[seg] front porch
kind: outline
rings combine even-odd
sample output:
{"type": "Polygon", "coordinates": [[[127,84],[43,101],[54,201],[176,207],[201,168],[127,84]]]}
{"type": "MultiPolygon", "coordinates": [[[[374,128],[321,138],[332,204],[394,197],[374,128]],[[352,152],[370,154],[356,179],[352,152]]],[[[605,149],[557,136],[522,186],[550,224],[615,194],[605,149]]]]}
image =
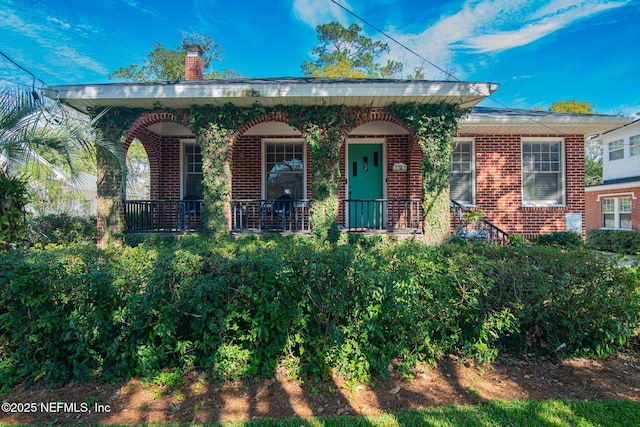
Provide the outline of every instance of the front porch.
{"type": "MultiPolygon", "coordinates": [[[[371,199],[367,200],[340,200],[338,204],[338,227],[345,232],[388,232],[413,234],[422,232],[422,212],[420,199],[371,199]]],[[[232,199],[230,208],[231,214],[228,229],[233,233],[310,233],[312,229],[311,220],[311,212],[313,201],[309,199],[272,200],[260,199],[232,199]]],[[[126,233],[178,233],[202,231],[204,223],[202,216],[204,209],[204,200],[125,200],[122,207],[126,233]]]]}

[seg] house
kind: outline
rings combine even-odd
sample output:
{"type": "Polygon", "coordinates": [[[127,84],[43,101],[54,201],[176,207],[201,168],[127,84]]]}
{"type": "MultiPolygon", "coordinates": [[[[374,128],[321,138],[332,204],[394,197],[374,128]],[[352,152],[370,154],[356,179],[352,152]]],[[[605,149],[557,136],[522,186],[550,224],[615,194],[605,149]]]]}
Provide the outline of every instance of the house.
{"type": "Polygon", "coordinates": [[[475,106],[498,88],[498,84],[482,82],[300,78],[247,79],[198,81],[200,62],[196,52],[187,54],[186,81],[145,83],[54,86],[46,94],[88,114],[105,107],[111,108],[101,122],[103,135],[120,141],[125,150],[135,138],[142,142],[149,156],[151,172],[150,201],[123,200],[119,173],[103,168],[99,172],[98,227],[106,240],[119,232],[181,232],[205,227],[235,232],[308,232],[325,231],[403,233],[426,236],[426,241],[437,241],[460,225],[459,219],[466,210],[483,209],[490,231],[530,235],[568,229],[584,232],[584,137],[608,131],[626,123],[626,118],[597,115],[575,115],[479,107],[475,106]],[[209,214],[203,225],[203,211],[209,214]]]}
{"type": "Polygon", "coordinates": [[[638,198],[640,194],[640,120],[636,120],[618,128],[599,135],[596,140],[603,148],[603,181],[601,185],[586,187],[586,229],[592,229],[602,228],[615,229],[640,230],[640,202],[638,198]]]}

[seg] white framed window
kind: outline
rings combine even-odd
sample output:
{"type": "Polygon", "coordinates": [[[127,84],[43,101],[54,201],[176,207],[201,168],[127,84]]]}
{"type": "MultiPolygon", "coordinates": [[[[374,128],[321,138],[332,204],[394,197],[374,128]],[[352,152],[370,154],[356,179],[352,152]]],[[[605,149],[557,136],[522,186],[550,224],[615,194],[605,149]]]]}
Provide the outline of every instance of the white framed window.
{"type": "Polygon", "coordinates": [[[455,140],[450,162],[450,198],[459,203],[466,205],[475,205],[475,161],[474,140],[455,140]]]}
{"type": "Polygon", "coordinates": [[[606,198],[602,199],[603,227],[608,228],[632,229],[631,219],[632,205],[632,201],[631,197],[617,197],[613,198],[606,198]]]}
{"type": "Polygon", "coordinates": [[[552,140],[540,139],[524,139],[522,143],[522,171],[523,205],[563,205],[565,201],[564,174],[563,141],[556,139],[552,140]]]}
{"type": "Polygon", "coordinates": [[[619,140],[615,141],[609,142],[609,160],[611,161],[620,159],[624,158],[624,141],[622,140],[619,140]]]}
{"type": "Polygon", "coordinates": [[[266,200],[274,200],[283,195],[288,195],[295,200],[301,200],[306,198],[306,174],[305,147],[303,141],[292,141],[286,140],[282,141],[266,140],[263,143],[263,195],[266,200]]]}
{"type": "Polygon", "coordinates": [[[629,142],[630,140],[630,156],[636,156],[640,155],[640,135],[635,135],[630,137],[629,142]]]}
{"type": "Polygon", "coordinates": [[[199,145],[194,142],[184,142],[183,140],[181,157],[182,157],[181,167],[182,171],[181,198],[188,196],[195,196],[200,199],[203,198],[204,191],[203,178],[203,167],[201,148],[199,145]]]}

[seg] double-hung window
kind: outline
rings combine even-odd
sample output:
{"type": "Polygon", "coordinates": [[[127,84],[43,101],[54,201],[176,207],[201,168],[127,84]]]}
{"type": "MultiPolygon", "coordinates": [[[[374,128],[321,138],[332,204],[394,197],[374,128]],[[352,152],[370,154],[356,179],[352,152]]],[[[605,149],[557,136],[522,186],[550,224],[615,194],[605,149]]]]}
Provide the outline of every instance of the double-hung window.
{"type": "Polygon", "coordinates": [[[640,135],[635,135],[630,137],[629,142],[630,140],[630,156],[635,156],[640,155],[640,135]]]}
{"type": "Polygon", "coordinates": [[[619,140],[615,141],[609,142],[609,160],[611,161],[620,159],[624,158],[624,140],[619,140]]]}
{"type": "Polygon", "coordinates": [[[287,195],[296,200],[300,200],[305,198],[305,173],[304,146],[303,142],[271,142],[267,141],[264,145],[265,160],[264,165],[264,186],[265,196],[267,200],[274,200],[283,195],[287,195]]]}
{"type": "Polygon", "coordinates": [[[469,205],[475,204],[475,167],[473,145],[473,141],[468,140],[455,141],[450,163],[450,198],[455,201],[462,204],[469,205]]]}
{"type": "Polygon", "coordinates": [[[182,158],[183,162],[182,169],[182,197],[191,196],[195,196],[198,198],[202,198],[204,193],[202,160],[201,147],[194,143],[183,143],[183,149],[182,158]]]}
{"type": "Polygon", "coordinates": [[[606,228],[632,229],[631,218],[631,197],[616,197],[614,198],[605,198],[602,200],[603,226],[606,228]]]}
{"type": "Polygon", "coordinates": [[[548,141],[540,140],[522,141],[522,170],[523,204],[528,205],[561,205],[565,203],[564,180],[563,143],[559,140],[548,141]]]}

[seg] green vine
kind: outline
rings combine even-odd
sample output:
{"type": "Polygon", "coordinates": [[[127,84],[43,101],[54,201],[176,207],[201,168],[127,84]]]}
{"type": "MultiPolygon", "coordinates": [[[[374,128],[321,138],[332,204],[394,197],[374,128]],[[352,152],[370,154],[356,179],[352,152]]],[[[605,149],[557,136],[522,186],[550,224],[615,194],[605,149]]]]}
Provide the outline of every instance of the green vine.
{"type": "Polygon", "coordinates": [[[302,132],[312,154],[312,186],[313,202],[311,208],[311,222],[313,233],[317,238],[334,242],[338,241],[339,233],[337,214],[337,198],[340,174],[340,149],[343,145],[348,131],[354,127],[360,110],[343,106],[310,107],[298,106],[290,107],[280,107],[286,112],[290,124],[302,132]]]}
{"type": "Polygon", "coordinates": [[[407,127],[416,134],[423,158],[422,171],[422,186],[425,236],[428,243],[437,244],[445,240],[449,233],[449,172],[453,135],[458,128],[459,120],[468,112],[456,105],[446,104],[412,104],[394,104],[389,107],[390,114],[404,121],[407,127]]]}
{"type": "MultiPolygon", "coordinates": [[[[303,135],[312,154],[312,190],[311,223],[315,236],[333,241],[338,239],[337,202],[340,173],[340,152],[348,131],[354,127],[360,117],[371,110],[365,108],[338,106],[278,106],[270,108],[259,105],[247,108],[227,104],[222,106],[193,106],[187,110],[161,110],[174,114],[177,120],[192,130],[203,151],[205,186],[205,210],[206,228],[216,234],[226,229],[229,200],[231,189],[229,185],[231,175],[229,155],[233,138],[242,127],[274,112],[282,114],[290,125],[298,129],[303,135]]],[[[449,162],[452,149],[451,141],[460,119],[466,112],[455,105],[443,104],[411,104],[392,104],[388,109],[391,115],[403,121],[409,129],[416,134],[423,158],[422,173],[424,221],[427,240],[436,243],[449,233],[448,208],[449,162]]],[[[149,110],[121,108],[114,108],[106,113],[99,125],[105,137],[122,142],[138,117],[149,110]]],[[[112,172],[105,173],[105,183],[111,184],[103,188],[102,194],[115,196],[106,189],[113,186],[119,174],[112,172]]]]}

